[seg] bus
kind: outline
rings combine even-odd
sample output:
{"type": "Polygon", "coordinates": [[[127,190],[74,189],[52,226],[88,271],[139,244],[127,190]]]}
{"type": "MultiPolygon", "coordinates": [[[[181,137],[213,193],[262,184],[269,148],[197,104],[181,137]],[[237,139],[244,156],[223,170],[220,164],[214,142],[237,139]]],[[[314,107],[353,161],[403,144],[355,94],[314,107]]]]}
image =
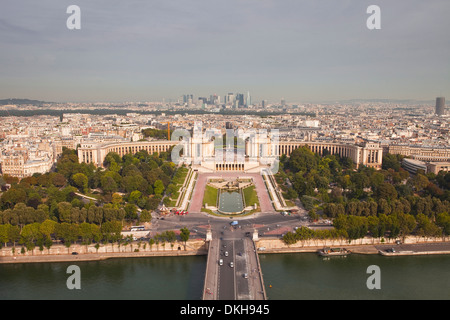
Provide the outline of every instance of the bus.
{"type": "Polygon", "coordinates": [[[131,229],[131,231],[143,231],[145,230],[144,226],[132,226],[131,229]]]}

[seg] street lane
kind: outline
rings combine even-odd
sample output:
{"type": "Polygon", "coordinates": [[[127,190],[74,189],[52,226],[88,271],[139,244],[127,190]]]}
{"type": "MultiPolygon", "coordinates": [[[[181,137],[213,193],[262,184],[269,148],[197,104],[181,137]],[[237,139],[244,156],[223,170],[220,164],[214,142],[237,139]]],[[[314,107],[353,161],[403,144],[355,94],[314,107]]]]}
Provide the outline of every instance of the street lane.
{"type": "Polygon", "coordinates": [[[219,300],[235,300],[235,268],[230,266],[231,262],[235,263],[234,258],[234,240],[220,240],[220,248],[219,259],[223,259],[223,265],[219,266],[218,277],[218,290],[217,296],[219,300]],[[228,253],[228,255],[225,254],[228,253]]]}

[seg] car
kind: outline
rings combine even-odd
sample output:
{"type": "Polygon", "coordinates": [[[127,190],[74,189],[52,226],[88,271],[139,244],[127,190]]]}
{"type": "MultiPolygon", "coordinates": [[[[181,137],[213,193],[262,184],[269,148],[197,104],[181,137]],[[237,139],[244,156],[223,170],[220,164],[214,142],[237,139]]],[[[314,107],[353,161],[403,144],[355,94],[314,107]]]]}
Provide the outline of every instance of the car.
{"type": "Polygon", "coordinates": [[[219,261],[219,265],[222,266],[223,264],[223,259],[220,259],[219,261]]]}
{"type": "Polygon", "coordinates": [[[248,274],[246,273],[244,273],[243,277],[246,279],[248,279],[248,274]]]}
{"type": "Polygon", "coordinates": [[[234,266],[233,262],[230,262],[230,267],[233,268],[234,266]]]}
{"type": "Polygon", "coordinates": [[[228,251],[225,251],[224,255],[227,257],[228,257],[228,251]]]}
{"type": "Polygon", "coordinates": [[[73,252],[70,254],[74,255],[78,255],[78,252],[73,252]]]}

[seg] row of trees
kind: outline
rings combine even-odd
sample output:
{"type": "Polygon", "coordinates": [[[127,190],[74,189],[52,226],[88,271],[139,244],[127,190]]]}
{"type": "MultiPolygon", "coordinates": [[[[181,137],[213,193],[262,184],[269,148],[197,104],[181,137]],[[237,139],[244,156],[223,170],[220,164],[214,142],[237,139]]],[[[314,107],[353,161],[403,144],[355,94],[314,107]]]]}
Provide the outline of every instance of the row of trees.
{"type": "MultiPolygon", "coordinates": [[[[52,220],[47,219],[41,223],[37,222],[25,225],[21,231],[19,227],[9,224],[0,224],[0,248],[10,243],[15,247],[17,243],[21,245],[29,251],[34,250],[37,246],[41,251],[45,248],[49,250],[56,240],[61,241],[68,248],[73,244],[78,243],[84,245],[89,245],[95,243],[98,250],[100,244],[115,243],[121,244],[129,242],[131,239],[123,237],[121,233],[122,229],[122,224],[118,221],[111,221],[105,222],[100,226],[94,223],[90,223],[84,222],[80,224],[74,223],[58,223],[52,220]]],[[[174,231],[170,230],[156,235],[152,238],[147,239],[150,245],[156,244],[156,245],[168,243],[172,244],[177,240],[177,236],[174,231]]],[[[187,228],[180,229],[180,240],[185,242],[189,240],[190,233],[187,228]]]]}
{"type": "Polygon", "coordinates": [[[305,241],[313,239],[318,240],[345,240],[350,242],[368,236],[375,238],[385,238],[394,239],[399,237],[403,238],[410,235],[414,235],[418,237],[443,237],[444,239],[450,235],[450,215],[447,213],[442,213],[436,216],[436,223],[422,213],[415,217],[409,214],[400,214],[372,216],[367,217],[363,216],[344,215],[340,215],[333,220],[334,229],[314,230],[307,227],[298,228],[295,232],[288,232],[281,238],[285,243],[289,245],[295,244],[299,241],[305,241]]]}
{"type": "Polygon", "coordinates": [[[441,213],[437,215],[435,220],[433,220],[423,214],[419,214],[416,216],[409,214],[400,213],[389,215],[381,214],[378,216],[372,216],[368,217],[348,215],[340,215],[332,221],[335,229],[345,231],[349,240],[359,239],[369,235],[375,238],[380,238],[387,237],[391,239],[402,238],[410,235],[414,235],[418,237],[446,237],[450,235],[450,215],[447,213],[441,213]]]}
{"type": "Polygon", "coordinates": [[[103,207],[98,207],[92,204],[80,207],[74,206],[68,202],[59,202],[56,206],[55,215],[50,215],[50,211],[48,206],[44,204],[39,205],[37,209],[27,206],[23,203],[19,203],[12,209],[8,209],[0,212],[0,224],[9,224],[20,227],[21,230],[25,225],[38,222],[38,224],[48,219],[58,222],[75,223],[85,223],[83,222],[93,223],[100,226],[105,222],[116,221],[123,223],[124,219],[130,218],[138,218],[139,222],[148,222],[152,220],[151,212],[145,209],[141,211],[139,217],[137,217],[136,208],[134,205],[128,205],[123,208],[119,208],[115,207],[111,204],[104,205],[103,207]]]}
{"type": "Polygon", "coordinates": [[[361,216],[376,216],[380,214],[386,214],[386,215],[403,213],[408,214],[412,214],[415,216],[422,214],[434,220],[437,214],[448,212],[450,212],[450,202],[446,200],[442,201],[438,198],[430,197],[409,196],[396,199],[390,201],[385,198],[378,198],[378,202],[372,199],[357,201],[352,200],[345,203],[328,203],[323,205],[323,212],[327,217],[334,218],[341,214],[361,216]]]}

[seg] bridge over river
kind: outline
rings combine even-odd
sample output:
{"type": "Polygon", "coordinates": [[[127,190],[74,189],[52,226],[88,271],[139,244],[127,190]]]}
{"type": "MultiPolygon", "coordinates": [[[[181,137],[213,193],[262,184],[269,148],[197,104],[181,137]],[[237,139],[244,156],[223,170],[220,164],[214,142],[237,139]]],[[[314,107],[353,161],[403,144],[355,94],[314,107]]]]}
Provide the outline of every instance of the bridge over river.
{"type": "Polygon", "coordinates": [[[237,232],[224,235],[219,239],[213,239],[209,240],[208,256],[203,295],[203,300],[266,300],[266,295],[258,255],[255,244],[251,237],[247,236],[242,232],[237,232]]]}

